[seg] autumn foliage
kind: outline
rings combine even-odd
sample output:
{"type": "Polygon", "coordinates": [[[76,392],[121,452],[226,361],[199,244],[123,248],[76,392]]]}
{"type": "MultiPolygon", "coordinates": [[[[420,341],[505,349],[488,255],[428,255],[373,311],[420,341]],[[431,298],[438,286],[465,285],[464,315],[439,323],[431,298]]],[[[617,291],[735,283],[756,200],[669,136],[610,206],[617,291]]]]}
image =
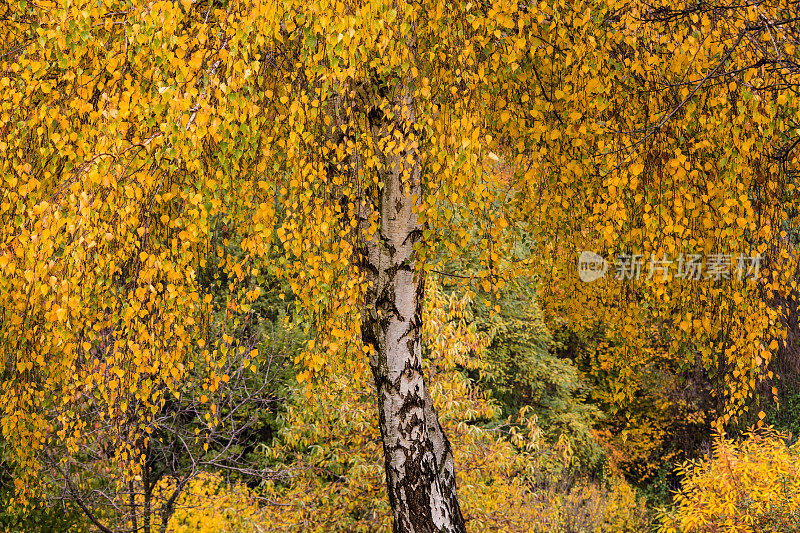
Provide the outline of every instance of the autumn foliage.
{"type": "Polygon", "coordinates": [[[753,431],[740,441],[724,438],[716,440],[710,456],[704,460],[691,462],[683,466],[685,480],[674,501],[673,508],[664,514],[659,531],[664,532],[781,532],[797,531],[800,526],[800,473],[798,465],[798,444],[788,446],[788,435],[766,428],[761,431],[753,431]]]}
{"type": "Polygon", "coordinates": [[[323,0],[8,0],[0,5],[0,474],[6,521],[36,521],[36,510],[67,509],[71,526],[127,530],[268,527],[327,531],[422,530],[640,531],[648,526],[642,492],[664,504],[670,487],[653,496],[656,478],[685,483],[661,523],[665,531],[755,531],[796,527],[794,452],[776,432],[752,433],[739,445],[712,435],[763,426],[769,412],[791,413],[800,395],[797,326],[800,39],[796,2],[761,0],[738,4],[601,0],[427,2],[323,0]],[[586,250],[612,262],[608,274],[590,283],[580,280],[575,261],[586,250]],[[674,473],[673,465],[694,458],[713,441],[712,459],[674,473]]]}

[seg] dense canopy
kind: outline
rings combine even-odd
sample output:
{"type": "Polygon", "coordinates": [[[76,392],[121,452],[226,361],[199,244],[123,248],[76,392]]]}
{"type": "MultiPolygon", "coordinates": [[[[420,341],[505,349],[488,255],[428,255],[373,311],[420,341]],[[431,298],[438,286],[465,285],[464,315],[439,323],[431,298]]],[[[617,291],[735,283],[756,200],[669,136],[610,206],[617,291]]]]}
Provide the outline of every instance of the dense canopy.
{"type": "MultiPolygon", "coordinates": [[[[543,465],[513,433],[542,425],[543,435],[573,439],[579,457],[595,467],[601,443],[609,465],[639,482],[672,460],[689,459],[712,429],[736,432],[793,398],[796,253],[799,53],[797,4],[784,0],[726,4],[562,0],[474,2],[203,0],[11,0],[0,8],[0,390],[2,461],[14,482],[8,496],[22,512],[53,498],[74,502],[99,530],[115,515],[149,531],[151,503],[164,505],[158,522],[165,530],[185,487],[206,470],[243,468],[280,497],[286,473],[308,460],[292,443],[355,438],[353,446],[386,477],[386,496],[371,485],[360,497],[390,502],[367,530],[393,515],[395,531],[463,531],[490,498],[459,504],[463,483],[478,483],[458,465],[489,445],[505,464],[543,465]],[[259,451],[269,464],[245,469],[257,427],[279,427],[285,444],[264,437],[259,451]],[[578,258],[583,250],[600,255],[610,270],[596,282],[581,281],[578,258]],[[357,438],[324,417],[336,412],[377,433],[372,441],[357,438]],[[532,408],[537,417],[509,423],[509,437],[492,437],[492,423],[532,408]],[[86,503],[102,478],[105,511],[86,503]],[[670,447],[669,435],[680,434],[687,443],[670,447]]],[[[326,491],[322,480],[307,478],[308,491],[326,491]]],[[[509,472],[502,490],[518,495],[509,472]]]]}

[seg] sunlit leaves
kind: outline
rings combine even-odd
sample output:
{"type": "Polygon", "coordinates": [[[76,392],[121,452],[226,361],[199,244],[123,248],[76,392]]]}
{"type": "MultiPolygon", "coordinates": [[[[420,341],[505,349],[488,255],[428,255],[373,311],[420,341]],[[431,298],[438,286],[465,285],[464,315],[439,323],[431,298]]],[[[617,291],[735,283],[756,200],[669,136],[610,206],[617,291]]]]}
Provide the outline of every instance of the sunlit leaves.
{"type": "Polygon", "coordinates": [[[376,235],[383,220],[368,208],[382,195],[382,157],[389,153],[419,162],[422,194],[414,199],[421,232],[416,248],[421,269],[442,270],[441,258],[474,252],[480,267],[461,281],[491,293],[519,274],[537,274],[547,318],[607,324],[611,341],[597,355],[598,368],[617,377],[608,389],[615,406],[634,401],[633,375],[654,361],[670,361],[680,368],[698,361],[714,377],[720,425],[739,414],[782,337],[769,296],[785,290],[797,261],[773,246],[788,241],[797,196],[784,167],[766,156],[792,136],[799,103],[769,65],[755,66],[766,45],[785,61],[797,61],[797,47],[770,26],[753,27],[754,21],[778,19],[790,9],[781,1],[731,7],[721,23],[701,11],[676,24],[658,19],[649,6],[611,1],[455,3],[248,1],[16,2],[0,28],[0,302],[2,310],[3,430],[33,481],[36,455],[52,438],[74,449],[85,439],[84,402],[100,402],[108,424],[154,413],[181,381],[191,357],[222,359],[236,342],[204,345],[212,312],[242,322],[260,296],[259,273],[268,268],[287,282],[294,320],[313,339],[297,357],[302,382],[335,368],[362,369],[360,326],[364,287],[358,246],[376,235]],[[637,283],[618,283],[608,277],[589,287],[576,281],[575,255],[585,248],[612,258],[623,252],[663,258],[695,253],[764,255],[760,281],[729,279],[675,282],[659,276],[637,283]],[[522,252],[511,228],[525,229],[536,241],[522,252]],[[220,272],[204,286],[198,278],[214,262],[220,272]],[[233,234],[241,235],[241,255],[228,254],[233,234]],[[213,302],[209,293],[224,286],[230,299],[213,302]],[[375,135],[385,122],[396,125],[391,135],[375,135]]]}
{"type": "Polygon", "coordinates": [[[752,532],[757,531],[791,531],[797,528],[797,512],[800,505],[800,490],[796,459],[797,445],[787,447],[786,436],[771,430],[748,433],[744,440],[737,442],[720,437],[715,440],[713,458],[686,464],[681,469],[686,477],[672,507],[662,513],[659,531],[666,533],[677,531],[695,532],[710,531],[752,532]]]}

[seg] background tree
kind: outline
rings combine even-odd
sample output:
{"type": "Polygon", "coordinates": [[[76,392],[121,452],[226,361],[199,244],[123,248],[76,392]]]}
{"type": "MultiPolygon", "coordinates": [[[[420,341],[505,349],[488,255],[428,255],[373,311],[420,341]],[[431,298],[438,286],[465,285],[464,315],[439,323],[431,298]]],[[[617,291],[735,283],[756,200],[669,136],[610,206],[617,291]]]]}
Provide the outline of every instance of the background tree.
{"type": "MultiPolygon", "coordinates": [[[[575,110],[576,132],[542,155],[540,167],[549,178],[542,183],[542,207],[533,226],[545,228],[542,251],[553,259],[540,271],[544,279],[542,301],[549,324],[564,318],[586,338],[593,337],[590,370],[602,380],[601,390],[619,443],[634,435],[639,444],[691,433],[663,423],[682,413],[688,427],[737,426],[736,420],[758,420],[764,413],[749,413],[759,380],[772,380],[768,366],[784,340],[775,306],[763,299],[765,294],[784,294],[793,284],[785,265],[793,264],[786,248],[773,246],[795,225],[793,165],[797,154],[789,150],[787,165],[773,158],[775,148],[789,145],[797,103],[783,90],[795,82],[793,30],[777,30],[793,16],[788,4],[777,2],[746,6],[669,6],[632,5],[628,11],[608,11],[604,22],[619,32],[587,38],[599,55],[574,53],[572,47],[555,50],[566,73],[587,69],[597,73],[575,84],[565,76],[555,104],[566,113],[575,110]],[[585,285],[575,275],[575,259],[581,250],[595,250],[619,265],[619,256],[640,254],[642,277],[638,280],[616,280],[614,264],[604,280],[585,285]],[[675,278],[679,259],[694,253],[705,256],[700,281],[675,278]],[[747,272],[737,275],[737,257],[762,256],[758,283],[747,272]],[[650,258],[672,261],[670,275],[648,277],[650,258]],[[728,275],[709,275],[714,254],[720,254],[728,275]],[[636,413],[654,382],[663,384],[663,392],[651,396],[651,405],[636,413]],[[774,256],[787,262],[776,270],[774,256]],[[775,41],[769,52],[760,44],[775,41]]],[[[638,449],[644,457],[659,449],[638,449]]],[[[691,441],[681,453],[699,444],[691,441]]]]}
{"type": "MultiPolygon", "coordinates": [[[[206,348],[188,361],[183,382],[171,392],[165,383],[153,383],[153,390],[162,400],[155,411],[142,421],[140,410],[133,406],[107,421],[103,415],[108,406],[90,384],[78,392],[69,407],[90,428],[81,441],[81,450],[71,451],[53,439],[39,454],[43,475],[49,481],[45,497],[51,507],[56,503],[79,508],[92,528],[103,532],[132,531],[166,531],[171,517],[184,504],[183,491],[205,473],[214,473],[255,486],[264,481],[287,476],[268,465],[260,449],[270,444],[274,415],[285,400],[279,396],[285,372],[286,355],[273,349],[286,345],[285,333],[264,334],[264,324],[256,324],[245,331],[226,331],[223,310],[215,325],[208,332],[209,343],[200,343],[206,348]],[[212,360],[210,353],[221,354],[212,360]]],[[[61,429],[57,422],[66,418],[57,405],[52,411],[45,414],[57,434],[61,429]]],[[[101,380],[106,370],[102,361],[90,375],[101,380]]],[[[96,360],[106,361],[112,354],[95,352],[96,360]]],[[[251,310],[250,318],[254,324],[258,319],[251,310]]]]}
{"type": "Polygon", "coordinates": [[[677,531],[697,532],[712,531],[725,528],[756,532],[769,531],[782,532],[795,531],[800,524],[798,513],[798,500],[797,445],[788,446],[787,435],[765,427],[762,431],[750,431],[739,441],[721,437],[715,441],[713,456],[701,461],[688,462],[680,468],[687,474],[671,508],[662,510],[662,522],[658,531],[665,533],[677,531]]]}

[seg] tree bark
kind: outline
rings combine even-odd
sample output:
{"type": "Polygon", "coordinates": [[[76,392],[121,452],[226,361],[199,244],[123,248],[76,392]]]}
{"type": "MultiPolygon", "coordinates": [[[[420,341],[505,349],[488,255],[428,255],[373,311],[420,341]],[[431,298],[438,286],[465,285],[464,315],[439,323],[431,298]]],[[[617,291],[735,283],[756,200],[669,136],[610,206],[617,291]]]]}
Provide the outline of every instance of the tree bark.
{"type": "Polygon", "coordinates": [[[450,444],[441,427],[423,376],[421,354],[421,322],[424,291],[424,274],[419,267],[413,246],[422,234],[415,208],[421,197],[421,167],[416,143],[413,137],[414,116],[411,96],[405,95],[388,110],[373,108],[369,117],[372,137],[378,153],[381,188],[376,206],[380,219],[379,229],[363,246],[362,266],[369,284],[362,324],[363,343],[370,348],[370,363],[377,389],[380,427],[383,443],[388,494],[394,512],[394,533],[441,532],[466,532],[457,496],[454,463],[450,444]]]}

